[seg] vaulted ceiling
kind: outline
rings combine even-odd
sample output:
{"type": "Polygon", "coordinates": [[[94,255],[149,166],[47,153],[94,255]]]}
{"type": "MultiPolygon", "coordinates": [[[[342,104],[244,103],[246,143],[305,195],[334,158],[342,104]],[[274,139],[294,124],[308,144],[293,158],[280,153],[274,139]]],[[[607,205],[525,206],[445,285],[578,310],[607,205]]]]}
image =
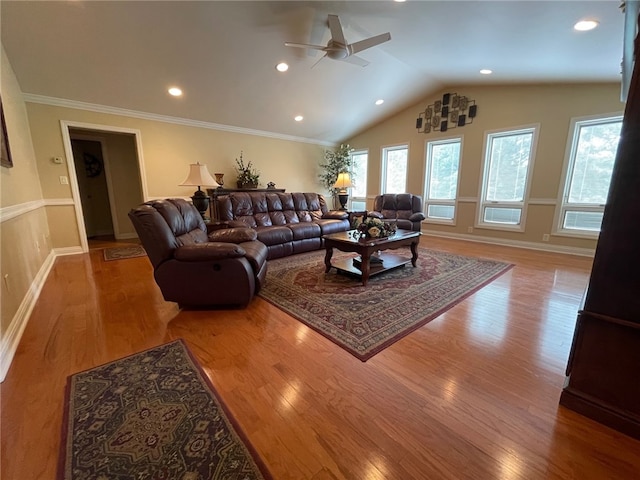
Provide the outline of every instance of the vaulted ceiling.
{"type": "Polygon", "coordinates": [[[59,1],[1,1],[1,40],[24,93],[194,120],[320,142],[340,142],[442,89],[454,85],[558,82],[619,82],[624,20],[617,1],[417,1],[278,2],[220,1],[59,1]],[[358,54],[371,63],[365,68],[326,58],[312,69],[322,52],[286,47],[285,42],[326,45],[330,37],[327,14],[338,14],[348,43],[390,31],[392,40],[358,54]],[[581,19],[596,19],[600,27],[588,32],[573,31],[573,25],[581,19]],[[167,94],[168,87],[178,85],[185,93],[178,99],[167,94]],[[286,73],[279,73],[274,66],[283,60],[291,66],[286,73]],[[480,75],[482,68],[493,69],[493,75],[480,75]],[[303,115],[303,122],[294,121],[295,115],[303,115]]]}

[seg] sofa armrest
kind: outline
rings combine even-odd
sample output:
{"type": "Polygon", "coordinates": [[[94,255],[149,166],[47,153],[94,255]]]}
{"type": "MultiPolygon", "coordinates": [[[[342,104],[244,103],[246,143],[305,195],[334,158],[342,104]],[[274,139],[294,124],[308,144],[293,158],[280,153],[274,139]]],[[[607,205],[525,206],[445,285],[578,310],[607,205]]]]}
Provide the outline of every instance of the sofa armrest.
{"type": "Polygon", "coordinates": [[[348,219],[349,216],[347,211],[337,211],[333,210],[326,213],[322,215],[321,219],[332,219],[343,220],[348,219]]]}
{"type": "Polygon", "coordinates": [[[243,242],[252,241],[257,239],[257,232],[253,229],[245,227],[243,228],[227,228],[214,231],[208,234],[208,238],[210,242],[242,243],[243,242]]]}
{"type": "Polygon", "coordinates": [[[421,221],[425,220],[426,217],[425,216],[422,212],[415,212],[417,213],[413,213],[409,218],[409,220],[413,222],[417,221],[421,221]]]}
{"type": "Polygon", "coordinates": [[[246,253],[244,249],[240,246],[232,243],[212,242],[204,243],[183,246],[176,249],[174,253],[174,258],[179,261],[188,262],[201,262],[219,260],[230,258],[244,257],[246,253]]]}
{"type": "Polygon", "coordinates": [[[367,216],[370,217],[379,219],[383,219],[384,217],[382,214],[382,213],[375,211],[369,211],[368,213],[367,211],[367,216]]]}
{"type": "Polygon", "coordinates": [[[225,222],[228,226],[228,228],[252,228],[244,222],[240,220],[230,220],[225,222]]]}
{"type": "Polygon", "coordinates": [[[230,228],[227,221],[215,221],[215,222],[211,222],[207,224],[206,225],[207,232],[208,234],[214,231],[230,228]]]}

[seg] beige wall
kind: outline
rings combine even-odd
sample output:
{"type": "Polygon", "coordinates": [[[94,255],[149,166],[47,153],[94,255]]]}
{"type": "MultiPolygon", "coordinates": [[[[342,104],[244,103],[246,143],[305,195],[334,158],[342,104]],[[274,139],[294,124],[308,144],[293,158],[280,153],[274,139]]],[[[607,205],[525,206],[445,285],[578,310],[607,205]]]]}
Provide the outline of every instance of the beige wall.
{"type": "MultiPolygon", "coordinates": [[[[164,122],[35,103],[27,103],[28,114],[44,197],[50,199],[68,199],[72,197],[70,186],[59,184],[59,175],[70,175],[66,161],[63,165],[52,164],[51,158],[57,156],[65,157],[60,124],[60,120],[105,126],[139,130],[142,146],[143,175],[141,180],[147,187],[147,198],[160,198],[176,196],[189,197],[195,192],[195,187],[182,187],[178,185],[186,178],[190,163],[199,162],[206,165],[211,173],[223,173],[226,186],[235,187],[235,160],[242,150],[245,162],[251,161],[260,172],[260,182],[262,187],[272,180],[278,188],[285,188],[288,192],[303,191],[322,191],[317,177],[320,172],[319,165],[323,160],[324,147],[319,145],[164,122]]],[[[71,239],[67,232],[58,232],[56,225],[52,221],[51,229],[55,247],[79,245],[79,238],[71,239]],[[57,243],[64,237],[64,244],[57,243]]],[[[67,224],[74,214],[72,209],[57,208],[59,215],[64,217],[63,224],[67,224]]],[[[125,205],[127,210],[137,203],[125,205]]]]}
{"type": "MultiPolygon", "coordinates": [[[[553,202],[557,200],[571,118],[599,114],[622,113],[624,107],[620,100],[620,84],[568,84],[564,85],[485,86],[463,86],[447,88],[380,124],[348,140],[352,148],[369,150],[368,196],[380,193],[381,150],[384,146],[409,143],[408,192],[423,195],[425,170],[425,147],[427,141],[463,135],[463,146],[461,164],[459,197],[477,199],[479,193],[485,133],[489,131],[540,123],[539,136],[529,198],[553,202]],[[416,119],[426,106],[441,98],[443,94],[455,92],[476,101],[478,113],[472,124],[445,132],[419,133],[415,128],[416,119]]],[[[475,227],[476,202],[461,203],[458,206],[457,222],[455,226],[423,224],[423,230],[458,235],[467,235],[467,227],[474,226],[472,235],[521,242],[542,243],[542,234],[553,232],[554,205],[529,205],[524,232],[509,232],[475,227]]],[[[595,249],[596,240],[551,236],[550,245],[595,249]]]]}
{"type": "Polygon", "coordinates": [[[2,210],[2,222],[0,226],[0,299],[1,307],[0,338],[5,348],[7,330],[51,249],[51,245],[45,209],[41,202],[42,196],[26,110],[19,85],[3,48],[2,47],[0,70],[0,89],[14,168],[0,168],[0,206],[2,210]],[[22,212],[14,217],[16,211],[22,212]]]}

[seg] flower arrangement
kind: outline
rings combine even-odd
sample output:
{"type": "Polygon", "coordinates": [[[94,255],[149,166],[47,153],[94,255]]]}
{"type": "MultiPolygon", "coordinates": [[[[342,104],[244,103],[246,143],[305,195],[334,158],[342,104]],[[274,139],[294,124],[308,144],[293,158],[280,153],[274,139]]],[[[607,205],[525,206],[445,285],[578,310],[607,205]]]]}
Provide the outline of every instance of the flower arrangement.
{"type": "Polygon", "coordinates": [[[384,222],[380,219],[372,217],[367,217],[366,213],[361,221],[357,220],[356,221],[354,226],[357,233],[361,236],[372,238],[384,238],[392,235],[396,233],[396,227],[395,223],[388,223],[384,222]]]}
{"type": "Polygon", "coordinates": [[[235,168],[238,174],[237,183],[239,188],[246,187],[250,187],[257,188],[259,181],[259,173],[253,166],[250,160],[246,165],[244,164],[242,150],[241,152],[239,161],[236,157],[236,166],[235,168]]]}

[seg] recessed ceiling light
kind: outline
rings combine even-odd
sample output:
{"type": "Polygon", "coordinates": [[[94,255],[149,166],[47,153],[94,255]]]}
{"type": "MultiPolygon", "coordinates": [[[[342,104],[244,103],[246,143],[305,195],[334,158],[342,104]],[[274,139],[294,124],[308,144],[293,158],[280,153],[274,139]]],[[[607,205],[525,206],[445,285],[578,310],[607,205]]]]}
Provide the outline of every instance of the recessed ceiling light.
{"type": "Polygon", "coordinates": [[[489,75],[493,73],[492,70],[488,69],[482,69],[478,72],[481,74],[485,75],[489,75]]]}
{"type": "Polygon", "coordinates": [[[407,0],[393,0],[398,3],[402,3],[406,1],[407,0]]]}
{"type": "Polygon", "coordinates": [[[583,20],[578,22],[574,25],[574,29],[578,31],[588,31],[596,28],[599,24],[600,23],[594,20],[583,20]]]}
{"type": "Polygon", "coordinates": [[[384,100],[383,99],[380,99],[376,100],[375,104],[378,105],[380,105],[384,103],[384,100]]]}
{"type": "Polygon", "coordinates": [[[173,96],[181,96],[183,92],[182,91],[180,88],[176,87],[172,87],[168,89],[168,93],[173,96]]]}
{"type": "Polygon", "coordinates": [[[302,121],[304,117],[301,115],[297,115],[299,116],[294,117],[294,120],[298,122],[302,121]]]}
{"type": "Polygon", "coordinates": [[[289,67],[286,63],[283,62],[276,65],[276,69],[280,72],[285,72],[287,71],[289,67]]]}

